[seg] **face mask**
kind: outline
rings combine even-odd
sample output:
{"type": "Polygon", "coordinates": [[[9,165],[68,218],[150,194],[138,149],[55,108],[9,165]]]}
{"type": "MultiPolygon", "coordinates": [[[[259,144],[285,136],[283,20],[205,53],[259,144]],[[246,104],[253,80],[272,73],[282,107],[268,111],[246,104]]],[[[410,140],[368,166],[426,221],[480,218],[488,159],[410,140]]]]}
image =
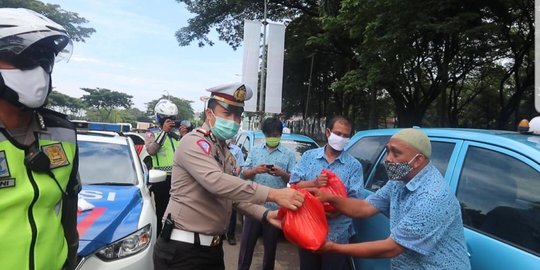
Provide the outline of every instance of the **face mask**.
{"type": "Polygon", "coordinates": [[[214,125],[211,129],[213,135],[220,140],[225,141],[234,137],[237,133],[240,127],[240,125],[234,121],[215,116],[214,112],[212,110],[212,113],[216,120],[214,125]]]}
{"type": "Polygon", "coordinates": [[[334,150],[339,151],[343,151],[343,150],[345,146],[349,141],[350,139],[339,136],[333,133],[332,132],[328,138],[328,143],[334,150]]]}
{"type": "Polygon", "coordinates": [[[278,146],[280,142],[281,138],[282,137],[266,137],[266,145],[271,148],[274,148],[278,146]]]}
{"type": "Polygon", "coordinates": [[[409,173],[413,170],[413,167],[409,164],[419,155],[417,154],[408,162],[389,162],[385,161],[384,166],[386,170],[387,174],[389,180],[400,180],[402,179],[409,173]]]}
{"type": "Polygon", "coordinates": [[[44,105],[48,95],[50,80],[50,75],[41,67],[37,67],[30,70],[6,69],[0,69],[0,74],[4,80],[4,84],[19,95],[18,101],[22,104],[30,108],[38,108],[44,105]]]}

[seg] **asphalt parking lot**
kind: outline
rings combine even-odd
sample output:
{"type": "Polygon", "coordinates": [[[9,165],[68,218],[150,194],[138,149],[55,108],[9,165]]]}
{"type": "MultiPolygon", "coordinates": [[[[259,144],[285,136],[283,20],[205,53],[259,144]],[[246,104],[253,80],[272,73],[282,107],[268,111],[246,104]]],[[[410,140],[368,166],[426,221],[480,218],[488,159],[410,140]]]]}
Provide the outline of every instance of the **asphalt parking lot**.
{"type": "MultiPolygon", "coordinates": [[[[275,266],[274,270],[292,270],[299,269],[297,247],[282,238],[278,243],[275,266]]],[[[232,270],[237,269],[237,264],[240,246],[241,232],[241,226],[237,224],[236,236],[237,244],[233,246],[229,245],[227,241],[223,243],[225,266],[226,270],[232,270]]],[[[252,264],[250,269],[254,270],[258,270],[262,269],[263,251],[262,239],[260,237],[259,239],[254,252],[252,264]]]]}

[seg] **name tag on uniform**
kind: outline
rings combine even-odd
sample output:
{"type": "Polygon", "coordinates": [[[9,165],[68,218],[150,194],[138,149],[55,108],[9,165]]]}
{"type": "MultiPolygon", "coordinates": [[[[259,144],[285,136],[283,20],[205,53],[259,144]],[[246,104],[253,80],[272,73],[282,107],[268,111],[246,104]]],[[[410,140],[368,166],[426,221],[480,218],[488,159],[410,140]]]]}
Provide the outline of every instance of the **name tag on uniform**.
{"type": "Polygon", "coordinates": [[[15,179],[9,177],[11,177],[11,176],[7,160],[5,151],[0,151],[0,188],[13,187],[15,186],[15,179]]]}
{"type": "Polygon", "coordinates": [[[42,148],[43,152],[47,155],[50,160],[50,168],[53,169],[69,165],[69,162],[66,155],[62,145],[61,143],[56,143],[50,145],[42,146],[42,148]]]}

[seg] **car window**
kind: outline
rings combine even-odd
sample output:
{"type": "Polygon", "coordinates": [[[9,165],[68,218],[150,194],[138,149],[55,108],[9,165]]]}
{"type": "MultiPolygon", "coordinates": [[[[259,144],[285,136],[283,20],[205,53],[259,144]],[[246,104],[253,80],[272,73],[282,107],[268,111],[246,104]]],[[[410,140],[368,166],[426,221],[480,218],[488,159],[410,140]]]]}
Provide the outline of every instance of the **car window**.
{"type": "Polygon", "coordinates": [[[106,183],[115,184],[132,184],[136,183],[136,173],[132,157],[130,153],[128,145],[124,145],[107,143],[83,141],[79,141],[79,172],[82,184],[102,184],[106,183]]]}
{"type": "MultiPolygon", "coordinates": [[[[439,171],[443,176],[445,175],[448,165],[450,159],[455,147],[455,143],[451,142],[433,141],[431,142],[432,148],[432,152],[430,161],[439,171]]],[[[367,182],[366,189],[370,190],[375,191],[379,189],[387,183],[388,177],[385,169],[383,164],[386,157],[386,150],[383,157],[380,160],[378,164],[375,172],[372,178],[367,182]]]]}
{"type": "Polygon", "coordinates": [[[367,179],[372,166],[377,160],[384,148],[390,137],[391,136],[372,136],[368,137],[364,137],[358,141],[346,151],[361,162],[363,170],[364,179],[367,179]]]}
{"type": "Polygon", "coordinates": [[[469,147],[460,176],[457,193],[462,209],[463,221],[465,226],[496,237],[504,241],[538,254],[540,253],[540,172],[518,159],[504,153],[479,147],[469,147]]]}
{"type": "MultiPolygon", "coordinates": [[[[296,154],[295,155],[296,160],[299,160],[302,154],[306,151],[311,149],[318,148],[317,144],[316,144],[312,142],[305,142],[301,141],[291,140],[282,139],[281,144],[296,154]]],[[[263,144],[265,139],[263,138],[256,138],[255,141],[254,145],[258,145],[263,144]]]]}

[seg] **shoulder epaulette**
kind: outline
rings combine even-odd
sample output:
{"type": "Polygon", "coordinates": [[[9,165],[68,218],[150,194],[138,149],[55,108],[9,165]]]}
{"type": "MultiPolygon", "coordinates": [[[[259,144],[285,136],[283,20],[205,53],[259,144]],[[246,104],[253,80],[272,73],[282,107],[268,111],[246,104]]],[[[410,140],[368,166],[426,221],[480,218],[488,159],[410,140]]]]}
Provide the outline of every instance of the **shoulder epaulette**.
{"type": "Polygon", "coordinates": [[[39,111],[37,112],[44,114],[53,115],[62,118],[67,119],[67,115],[47,108],[40,108],[36,110],[39,111]]]}
{"type": "Polygon", "coordinates": [[[39,119],[38,120],[40,125],[44,125],[48,127],[61,127],[65,128],[74,129],[76,128],[74,124],[67,118],[67,115],[48,109],[44,108],[41,108],[36,110],[39,119]],[[42,123],[40,122],[43,121],[42,123]]]}
{"type": "Polygon", "coordinates": [[[210,132],[205,130],[201,128],[197,128],[196,131],[204,135],[205,136],[209,136],[210,134],[210,132]]]}

